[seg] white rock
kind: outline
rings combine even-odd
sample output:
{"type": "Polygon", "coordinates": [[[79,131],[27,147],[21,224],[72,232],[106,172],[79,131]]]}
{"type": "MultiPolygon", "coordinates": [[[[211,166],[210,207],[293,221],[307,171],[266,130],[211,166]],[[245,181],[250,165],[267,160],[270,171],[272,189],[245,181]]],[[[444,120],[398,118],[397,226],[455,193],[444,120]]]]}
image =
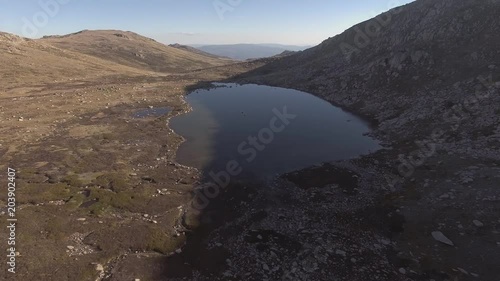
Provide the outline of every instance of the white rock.
{"type": "Polygon", "coordinates": [[[406,270],[403,268],[399,268],[399,272],[402,274],[406,274],[406,270]]]}
{"type": "Polygon", "coordinates": [[[442,243],[452,246],[454,246],[454,243],[443,234],[443,233],[439,231],[435,231],[431,233],[434,239],[442,243]]]}
{"type": "Polygon", "coordinates": [[[70,250],[72,250],[76,247],[72,246],[68,246],[66,247],[70,250]]]}
{"type": "Polygon", "coordinates": [[[102,271],[100,272],[104,271],[104,268],[102,264],[97,264],[96,266],[96,270],[98,271],[102,271]]]}

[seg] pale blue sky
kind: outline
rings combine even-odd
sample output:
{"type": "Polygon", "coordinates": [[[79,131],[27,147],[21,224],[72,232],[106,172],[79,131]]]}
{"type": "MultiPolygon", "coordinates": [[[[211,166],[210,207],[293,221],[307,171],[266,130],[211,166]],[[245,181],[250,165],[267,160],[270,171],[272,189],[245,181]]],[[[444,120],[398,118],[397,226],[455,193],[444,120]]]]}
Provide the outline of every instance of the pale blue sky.
{"type": "Polygon", "coordinates": [[[71,33],[85,29],[116,29],[133,31],[165,43],[198,44],[267,43],[274,43],[304,45],[314,45],[345,30],[355,24],[370,18],[393,7],[406,4],[414,0],[362,0],[358,1],[334,0],[0,0],[0,31],[8,32],[27,37],[37,38],[46,35],[71,33]]]}

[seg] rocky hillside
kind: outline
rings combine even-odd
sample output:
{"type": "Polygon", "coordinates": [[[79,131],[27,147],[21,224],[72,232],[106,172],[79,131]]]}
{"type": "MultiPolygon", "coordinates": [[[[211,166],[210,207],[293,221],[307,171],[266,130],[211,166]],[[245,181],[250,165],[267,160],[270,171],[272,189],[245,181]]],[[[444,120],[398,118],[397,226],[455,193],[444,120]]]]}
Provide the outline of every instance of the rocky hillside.
{"type": "MultiPolygon", "coordinates": [[[[287,87],[307,91],[371,119],[376,125],[372,133],[381,140],[386,148],[376,153],[350,161],[356,167],[368,168],[368,172],[360,172],[360,178],[369,181],[368,188],[362,188],[351,206],[363,206],[362,195],[374,190],[380,199],[374,201],[374,206],[389,208],[396,211],[381,216],[390,220],[387,239],[389,247],[395,255],[387,255],[393,271],[405,280],[497,280],[498,271],[491,261],[499,259],[500,232],[498,180],[500,173],[500,46],[499,0],[418,0],[407,5],[394,9],[353,27],[313,48],[285,57],[277,59],[260,68],[235,77],[231,81],[287,87]]],[[[341,225],[349,215],[342,210],[329,210],[327,218],[337,215],[341,218],[332,225],[341,225]]],[[[289,209],[322,209],[318,203],[309,203],[304,195],[298,202],[304,206],[289,209]]],[[[351,243],[343,243],[343,251],[355,253],[359,247],[351,243]]],[[[316,189],[318,198],[338,199],[321,189],[316,189]]],[[[351,276],[338,280],[367,280],[377,275],[379,271],[358,279],[351,276]]],[[[362,221],[367,216],[355,212],[352,221],[362,221]]],[[[378,227],[384,227],[383,220],[370,219],[378,227]]],[[[350,266],[346,265],[335,271],[339,275],[350,266]]],[[[321,259],[314,257],[315,264],[322,264],[321,259]]],[[[378,280],[398,280],[391,276],[378,280]]],[[[317,243],[311,248],[320,247],[325,243],[317,243]]],[[[341,232],[348,237],[355,237],[349,233],[341,232]]],[[[300,216],[292,216],[300,223],[300,216]]],[[[335,231],[324,231],[326,236],[335,231]]],[[[270,214],[281,212],[273,209],[270,214]]]]}
{"type": "Polygon", "coordinates": [[[45,37],[39,41],[65,50],[69,50],[93,56],[108,61],[126,66],[150,71],[161,72],[172,72],[187,71],[226,64],[228,60],[223,60],[216,57],[193,52],[165,45],[154,40],[131,32],[112,30],[101,30],[95,31],[85,30],[76,33],[62,36],[53,36],[45,37]]]}
{"type": "Polygon", "coordinates": [[[372,19],[359,24],[311,49],[280,59],[257,70],[238,77],[245,81],[290,87],[308,91],[365,115],[379,123],[378,136],[388,141],[413,142],[416,137],[427,137],[434,128],[442,127],[446,130],[459,123],[460,129],[453,133],[452,138],[444,142],[442,147],[470,155],[500,158],[498,139],[500,132],[499,108],[500,98],[497,91],[500,86],[500,25],[497,18],[500,13],[500,0],[445,0],[441,1],[418,0],[410,4],[391,10],[372,19]]]}

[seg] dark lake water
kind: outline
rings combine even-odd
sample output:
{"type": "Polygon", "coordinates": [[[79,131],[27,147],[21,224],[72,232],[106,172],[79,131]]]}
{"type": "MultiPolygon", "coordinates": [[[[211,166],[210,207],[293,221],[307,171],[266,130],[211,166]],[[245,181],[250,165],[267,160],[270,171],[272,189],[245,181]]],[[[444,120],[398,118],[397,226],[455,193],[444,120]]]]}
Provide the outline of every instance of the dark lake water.
{"type": "Polygon", "coordinates": [[[216,84],[223,87],[207,90],[198,90],[185,97],[194,110],[190,113],[173,118],[170,123],[173,130],[188,140],[178,149],[177,161],[182,164],[199,168],[208,176],[210,172],[216,174],[222,171],[232,172],[237,176],[255,177],[260,179],[322,163],[351,158],[378,150],[380,147],[377,141],[363,134],[370,131],[368,124],[361,119],[311,94],[294,90],[272,87],[254,85],[216,84]]]}

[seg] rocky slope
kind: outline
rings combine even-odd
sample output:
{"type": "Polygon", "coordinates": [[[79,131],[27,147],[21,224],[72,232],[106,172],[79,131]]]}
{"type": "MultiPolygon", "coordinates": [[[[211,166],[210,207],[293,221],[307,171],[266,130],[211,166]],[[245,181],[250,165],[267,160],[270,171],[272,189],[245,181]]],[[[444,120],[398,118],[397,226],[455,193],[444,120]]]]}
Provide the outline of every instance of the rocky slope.
{"type": "MultiPolygon", "coordinates": [[[[500,25],[497,18],[500,13],[500,1],[456,0],[418,0],[359,24],[313,48],[273,61],[262,67],[235,77],[231,81],[279,86],[307,91],[366,117],[375,123],[373,135],[383,141],[386,149],[358,159],[332,165],[337,167],[347,167],[358,175],[361,183],[356,190],[356,200],[340,191],[337,183],[314,186],[301,195],[298,184],[292,184],[292,193],[284,194],[267,189],[272,194],[243,207],[241,219],[219,229],[212,239],[224,242],[228,249],[240,244],[251,231],[257,231],[261,238],[252,240],[257,246],[237,246],[249,248],[243,259],[237,249],[231,257],[232,273],[245,270],[271,280],[321,280],[497,280],[498,272],[493,261],[499,259],[500,233],[500,195],[497,182],[500,177],[500,50],[500,25]],[[270,242],[267,233],[286,234],[278,240],[300,242],[299,261],[288,260],[292,255],[283,255],[282,248],[275,237],[270,242]],[[249,230],[240,235],[223,235],[225,229],[242,226],[249,230]],[[338,241],[340,237],[350,239],[330,247],[330,241],[338,241]],[[373,242],[360,234],[379,239],[373,242]],[[305,228],[304,234],[292,231],[305,228]],[[258,214],[256,210],[265,210],[265,215],[258,214]]],[[[333,173],[322,166],[296,172],[313,180],[333,173]]]]}

